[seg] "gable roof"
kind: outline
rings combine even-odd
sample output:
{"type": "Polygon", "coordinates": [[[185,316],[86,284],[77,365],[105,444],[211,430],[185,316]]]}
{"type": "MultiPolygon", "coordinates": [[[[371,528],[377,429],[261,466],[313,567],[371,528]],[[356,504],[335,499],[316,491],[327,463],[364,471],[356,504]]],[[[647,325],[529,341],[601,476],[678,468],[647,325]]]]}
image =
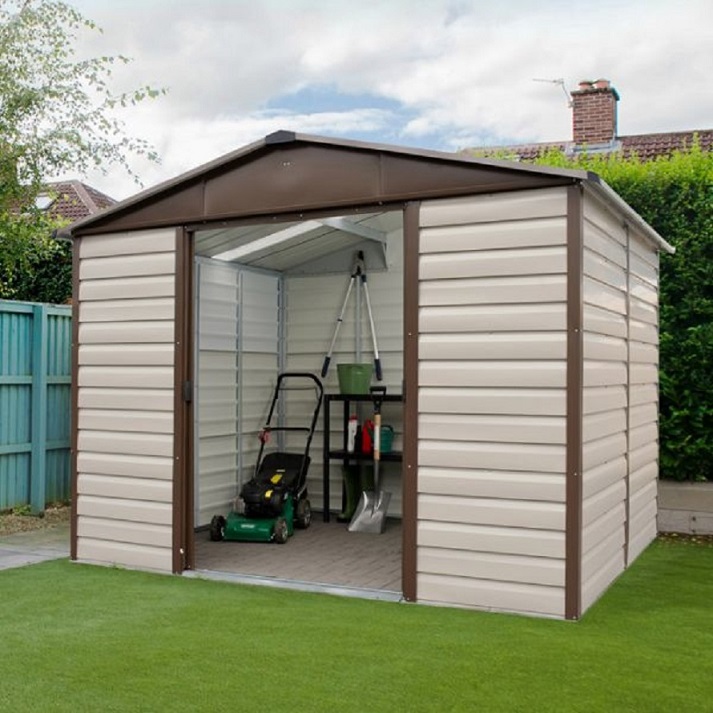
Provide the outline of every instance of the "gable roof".
{"type": "Polygon", "coordinates": [[[68,227],[74,237],[95,234],[165,227],[207,228],[251,217],[301,217],[304,212],[317,211],[335,213],[403,205],[406,201],[509,191],[584,183],[624,211],[660,248],[670,249],[666,242],[592,172],[521,164],[517,162],[468,157],[461,155],[278,131],[260,140],[138,194],[96,215],[81,220],[68,227]]]}
{"type": "Polygon", "coordinates": [[[78,220],[95,214],[116,204],[116,201],[98,190],[77,180],[50,182],[46,186],[52,200],[46,209],[52,218],[62,218],[74,222],[78,220]]]}

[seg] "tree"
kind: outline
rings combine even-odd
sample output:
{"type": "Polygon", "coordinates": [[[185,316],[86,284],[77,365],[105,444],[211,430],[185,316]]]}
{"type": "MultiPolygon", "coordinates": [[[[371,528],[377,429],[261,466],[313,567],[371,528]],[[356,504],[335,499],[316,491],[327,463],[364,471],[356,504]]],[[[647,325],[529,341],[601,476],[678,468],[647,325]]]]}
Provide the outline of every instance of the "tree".
{"type": "Polygon", "coordinates": [[[57,225],[35,203],[46,179],[69,171],[78,175],[97,168],[106,171],[109,166],[118,166],[136,178],[129,157],[144,156],[157,161],[156,155],[147,142],[127,135],[117,110],[160,95],[163,91],[145,85],[131,92],[114,93],[110,85],[114,67],[129,62],[125,56],[78,57],[75,43],[82,32],[100,31],[96,24],[61,0],[0,0],[0,297],[18,297],[18,284],[28,284],[28,280],[18,279],[17,274],[61,250],[49,242],[51,232],[57,225]]]}

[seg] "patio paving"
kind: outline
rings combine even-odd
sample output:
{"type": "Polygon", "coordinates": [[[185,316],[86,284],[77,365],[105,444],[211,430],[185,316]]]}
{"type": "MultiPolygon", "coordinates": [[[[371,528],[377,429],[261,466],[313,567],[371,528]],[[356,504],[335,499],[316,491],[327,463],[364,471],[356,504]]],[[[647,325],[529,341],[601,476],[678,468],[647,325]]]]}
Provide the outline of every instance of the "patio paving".
{"type": "Polygon", "coordinates": [[[0,536],[0,570],[34,564],[45,561],[68,557],[70,552],[70,546],[69,523],[50,528],[12,534],[13,535],[0,536]]]}

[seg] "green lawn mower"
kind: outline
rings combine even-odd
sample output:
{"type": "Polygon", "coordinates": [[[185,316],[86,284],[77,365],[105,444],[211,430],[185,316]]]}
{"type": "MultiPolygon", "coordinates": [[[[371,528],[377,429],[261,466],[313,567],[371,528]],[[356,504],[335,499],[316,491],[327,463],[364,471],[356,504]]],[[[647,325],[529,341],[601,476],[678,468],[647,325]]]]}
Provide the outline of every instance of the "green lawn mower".
{"type": "Polygon", "coordinates": [[[311,373],[285,372],[279,373],[266,424],[260,432],[260,447],[254,476],[241,488],[235,509],[226,516],[217,515],[212,518],[210,526],[210,538],[214,541],[238,541],[286,543],[296,528],[307,529],[311,521],[311,509],[307,494],[307,475],[310,463],[309,451],[322,402],[323,388],[321,381],[311,373]],[[315,406],[309,426],[272,426],[271,423],[281,396],[286,390],[314,390],[315,406]],[[266,446],[273,432],[305,433],[305,450],[300,453],[276,451],[265,454],[266,446]]]}

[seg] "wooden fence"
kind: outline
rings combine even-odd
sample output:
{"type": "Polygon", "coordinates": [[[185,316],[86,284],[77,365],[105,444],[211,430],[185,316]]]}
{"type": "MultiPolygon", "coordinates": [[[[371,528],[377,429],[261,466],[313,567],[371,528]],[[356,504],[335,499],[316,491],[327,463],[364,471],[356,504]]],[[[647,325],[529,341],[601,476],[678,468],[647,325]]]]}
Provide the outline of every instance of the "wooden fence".
{"type": "Polygon", "coordinates": [[[69,500],[70,493],[71,336],[71,307],[6,301],[0,300],[0,510],[29,505],[34,513],[42,511],[48,503],[69,500]]]}

